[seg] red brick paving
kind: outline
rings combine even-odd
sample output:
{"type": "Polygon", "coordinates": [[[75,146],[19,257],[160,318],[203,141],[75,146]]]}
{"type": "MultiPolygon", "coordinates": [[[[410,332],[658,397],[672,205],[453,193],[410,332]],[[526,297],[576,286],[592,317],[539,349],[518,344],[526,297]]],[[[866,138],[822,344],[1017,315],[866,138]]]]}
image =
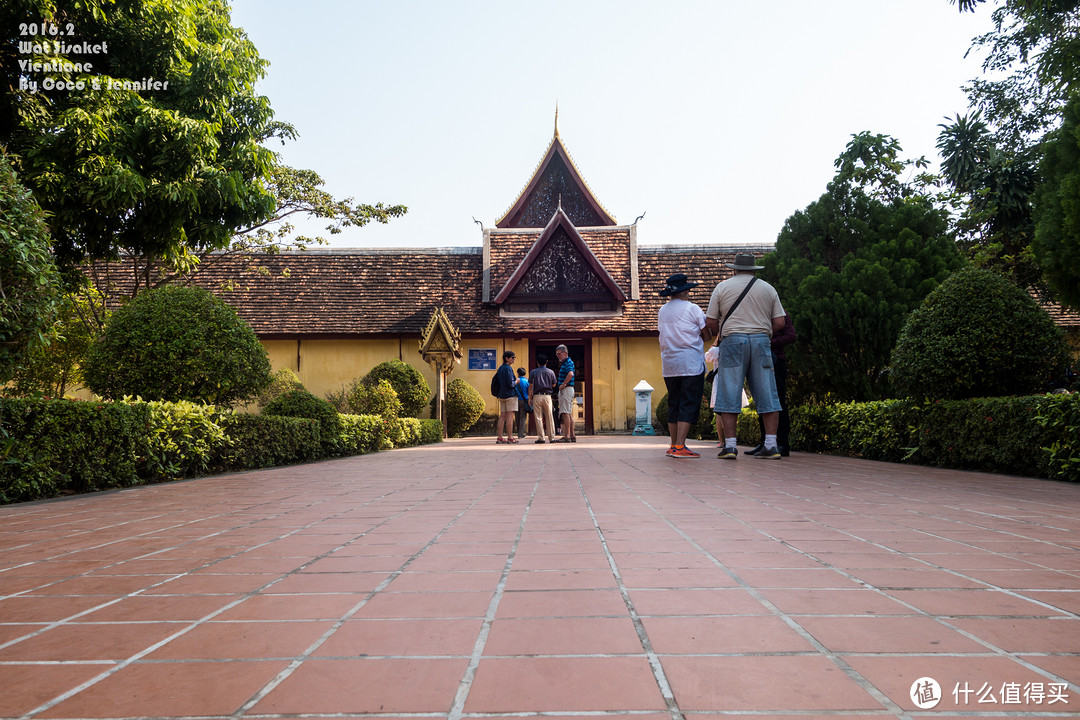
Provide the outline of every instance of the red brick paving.
{"type": "Polygon", "coordinates": [[[572,446],[498,446],[478,438],[348,459],[0,508],[0,718],[202,718],[355,717],[728,719],[745,718],[918,717],[910,686],[924,676],[939,682],[940,703],[927,716],[1080,716],[1080,486],[1038,480],[796,454],[781,461],[718,461],[703,443],[701,460],[670,460],[664,438],[587,437],[572,446]]]}

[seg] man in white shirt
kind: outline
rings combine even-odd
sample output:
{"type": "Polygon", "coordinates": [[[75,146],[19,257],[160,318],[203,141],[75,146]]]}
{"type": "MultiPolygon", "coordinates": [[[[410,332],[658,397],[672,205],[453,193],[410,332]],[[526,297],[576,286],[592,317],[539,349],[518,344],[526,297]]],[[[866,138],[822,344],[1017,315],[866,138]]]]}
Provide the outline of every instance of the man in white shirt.
{"type": "Polygon", "coordinates": [[[754,457],[765,459],[778,459],[782,457],[778,449],[776,437],[780,404],[777,393],[770,342],[773,333],[781,331],[785,324],[785,313],[775,289],[766,282],[755,277],[755,271],[764,268],[756,264],[753,254],[737,254],[734,262],[726,265],[736,271],[734,276],[718,284],[712,294],[706,316],[708,329],[720,335],[718,372],[714,381],[718,386],[714,411],[720,415],[724,446],[718,456],[723,459],[737,459],[736,436],[737,419],[742,407],[741,396],[744,381],[748,382],[759,415],[765,427],[764,447],[754,457]]]}
{"type": "Polygon", "coordinates": [[[664,289],[659,292],[660,296],[667,297],[669,301],[659,310],[658,325],[663,377],[668,391],[668,420],[671,443],[666,455],[677,458],[697,458],[701,455],[686,447],[685,442],[691,426],[697,422],[704,385],[704,360],[703,339],[708,337],[705,315],[698,306],[689,301],[690,291],[698,284],[687,280],[687,275],[679,273],[668,278],[664,289]]]}

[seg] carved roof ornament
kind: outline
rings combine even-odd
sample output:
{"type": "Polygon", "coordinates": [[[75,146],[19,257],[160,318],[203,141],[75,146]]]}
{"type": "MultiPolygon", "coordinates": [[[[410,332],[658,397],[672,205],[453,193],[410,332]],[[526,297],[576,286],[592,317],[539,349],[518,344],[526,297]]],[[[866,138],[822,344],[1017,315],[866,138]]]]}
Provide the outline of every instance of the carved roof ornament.
{"type": "Polygon", "coordinates": [[[589,247],[558,200],[555,212],[534,244],[494,299],[494,303],[501,304],[512,297],[523,300],[566,299],[588,302],[594,301],[624,303],[628,297],[589,247]]]}
{"type": "Polygon", "coordinates": [[[419,352],[437,373],[440,365],[445,369],[452,367],[452,363],[459,362],[462,355],[460,348],[460,332],[455,328],[442,308],[438,307],[434,311],[421,336],[419,343],[419,352]]]}
{"type": "Polygon", "coordinates": [[[615,220],[597,200],[580,173],[563,143],[558,128],[558,108],[556,107],[555,126],[553,138],[544,156],[516,201],[495,225],[499,228],[543,228],[556,210],[561,199],[561,205],[574,224],[579,227],[612,226],[617,224],[615,220]]]}

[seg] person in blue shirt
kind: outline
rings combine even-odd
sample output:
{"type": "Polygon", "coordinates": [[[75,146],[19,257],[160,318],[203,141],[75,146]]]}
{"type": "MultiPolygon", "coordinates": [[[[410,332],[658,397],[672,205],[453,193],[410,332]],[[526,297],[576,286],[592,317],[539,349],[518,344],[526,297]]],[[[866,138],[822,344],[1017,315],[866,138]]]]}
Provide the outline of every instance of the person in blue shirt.
{"type": "Polygon", "coordinates": [[[529,402],[529,382],[524,367],[518,367],[517,372],[518,379],[517,380],[516,389],[518,400],[518,438],[524,438],[527,436],[528,418],[532,411],[529,402]]]}
{"type": "Polygon", "coordinates": [[[514,414],[518,408],[518,400],[516,388],[517,381],[513,366],[516,356],[513,351],[508,350],[503,353],[503,363],[497,371],[499,407],[499,416],[497,422],[497,443],[517,443],[513,428],[514,414]],[[505,430],[506,438],[502,438],[505,430]]]}
{"type": "Polygon", "coordinates": [[[559,345],[556,349],[556,355],[560,362],[557,387],[559,400],[559,409],[561,420],[562,438],[554,442],[570,443],[576,442],[576,435],[574,425],[574,407],[575,401],[574,374],[575,370],[573,361],[569,355],[567,346],[559,345]]]}

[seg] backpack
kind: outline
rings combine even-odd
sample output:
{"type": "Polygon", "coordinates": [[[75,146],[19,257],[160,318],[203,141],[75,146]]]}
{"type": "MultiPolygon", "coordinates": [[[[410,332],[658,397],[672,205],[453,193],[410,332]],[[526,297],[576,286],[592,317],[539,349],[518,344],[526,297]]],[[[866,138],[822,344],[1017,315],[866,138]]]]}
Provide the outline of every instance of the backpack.
{"type": "Polygon", "coordinates": [[[495,398],[499,397],[500,386],[499,377],[499,373],[498,371],[492,376],[491,383],[491,393],[495,398]]]}

